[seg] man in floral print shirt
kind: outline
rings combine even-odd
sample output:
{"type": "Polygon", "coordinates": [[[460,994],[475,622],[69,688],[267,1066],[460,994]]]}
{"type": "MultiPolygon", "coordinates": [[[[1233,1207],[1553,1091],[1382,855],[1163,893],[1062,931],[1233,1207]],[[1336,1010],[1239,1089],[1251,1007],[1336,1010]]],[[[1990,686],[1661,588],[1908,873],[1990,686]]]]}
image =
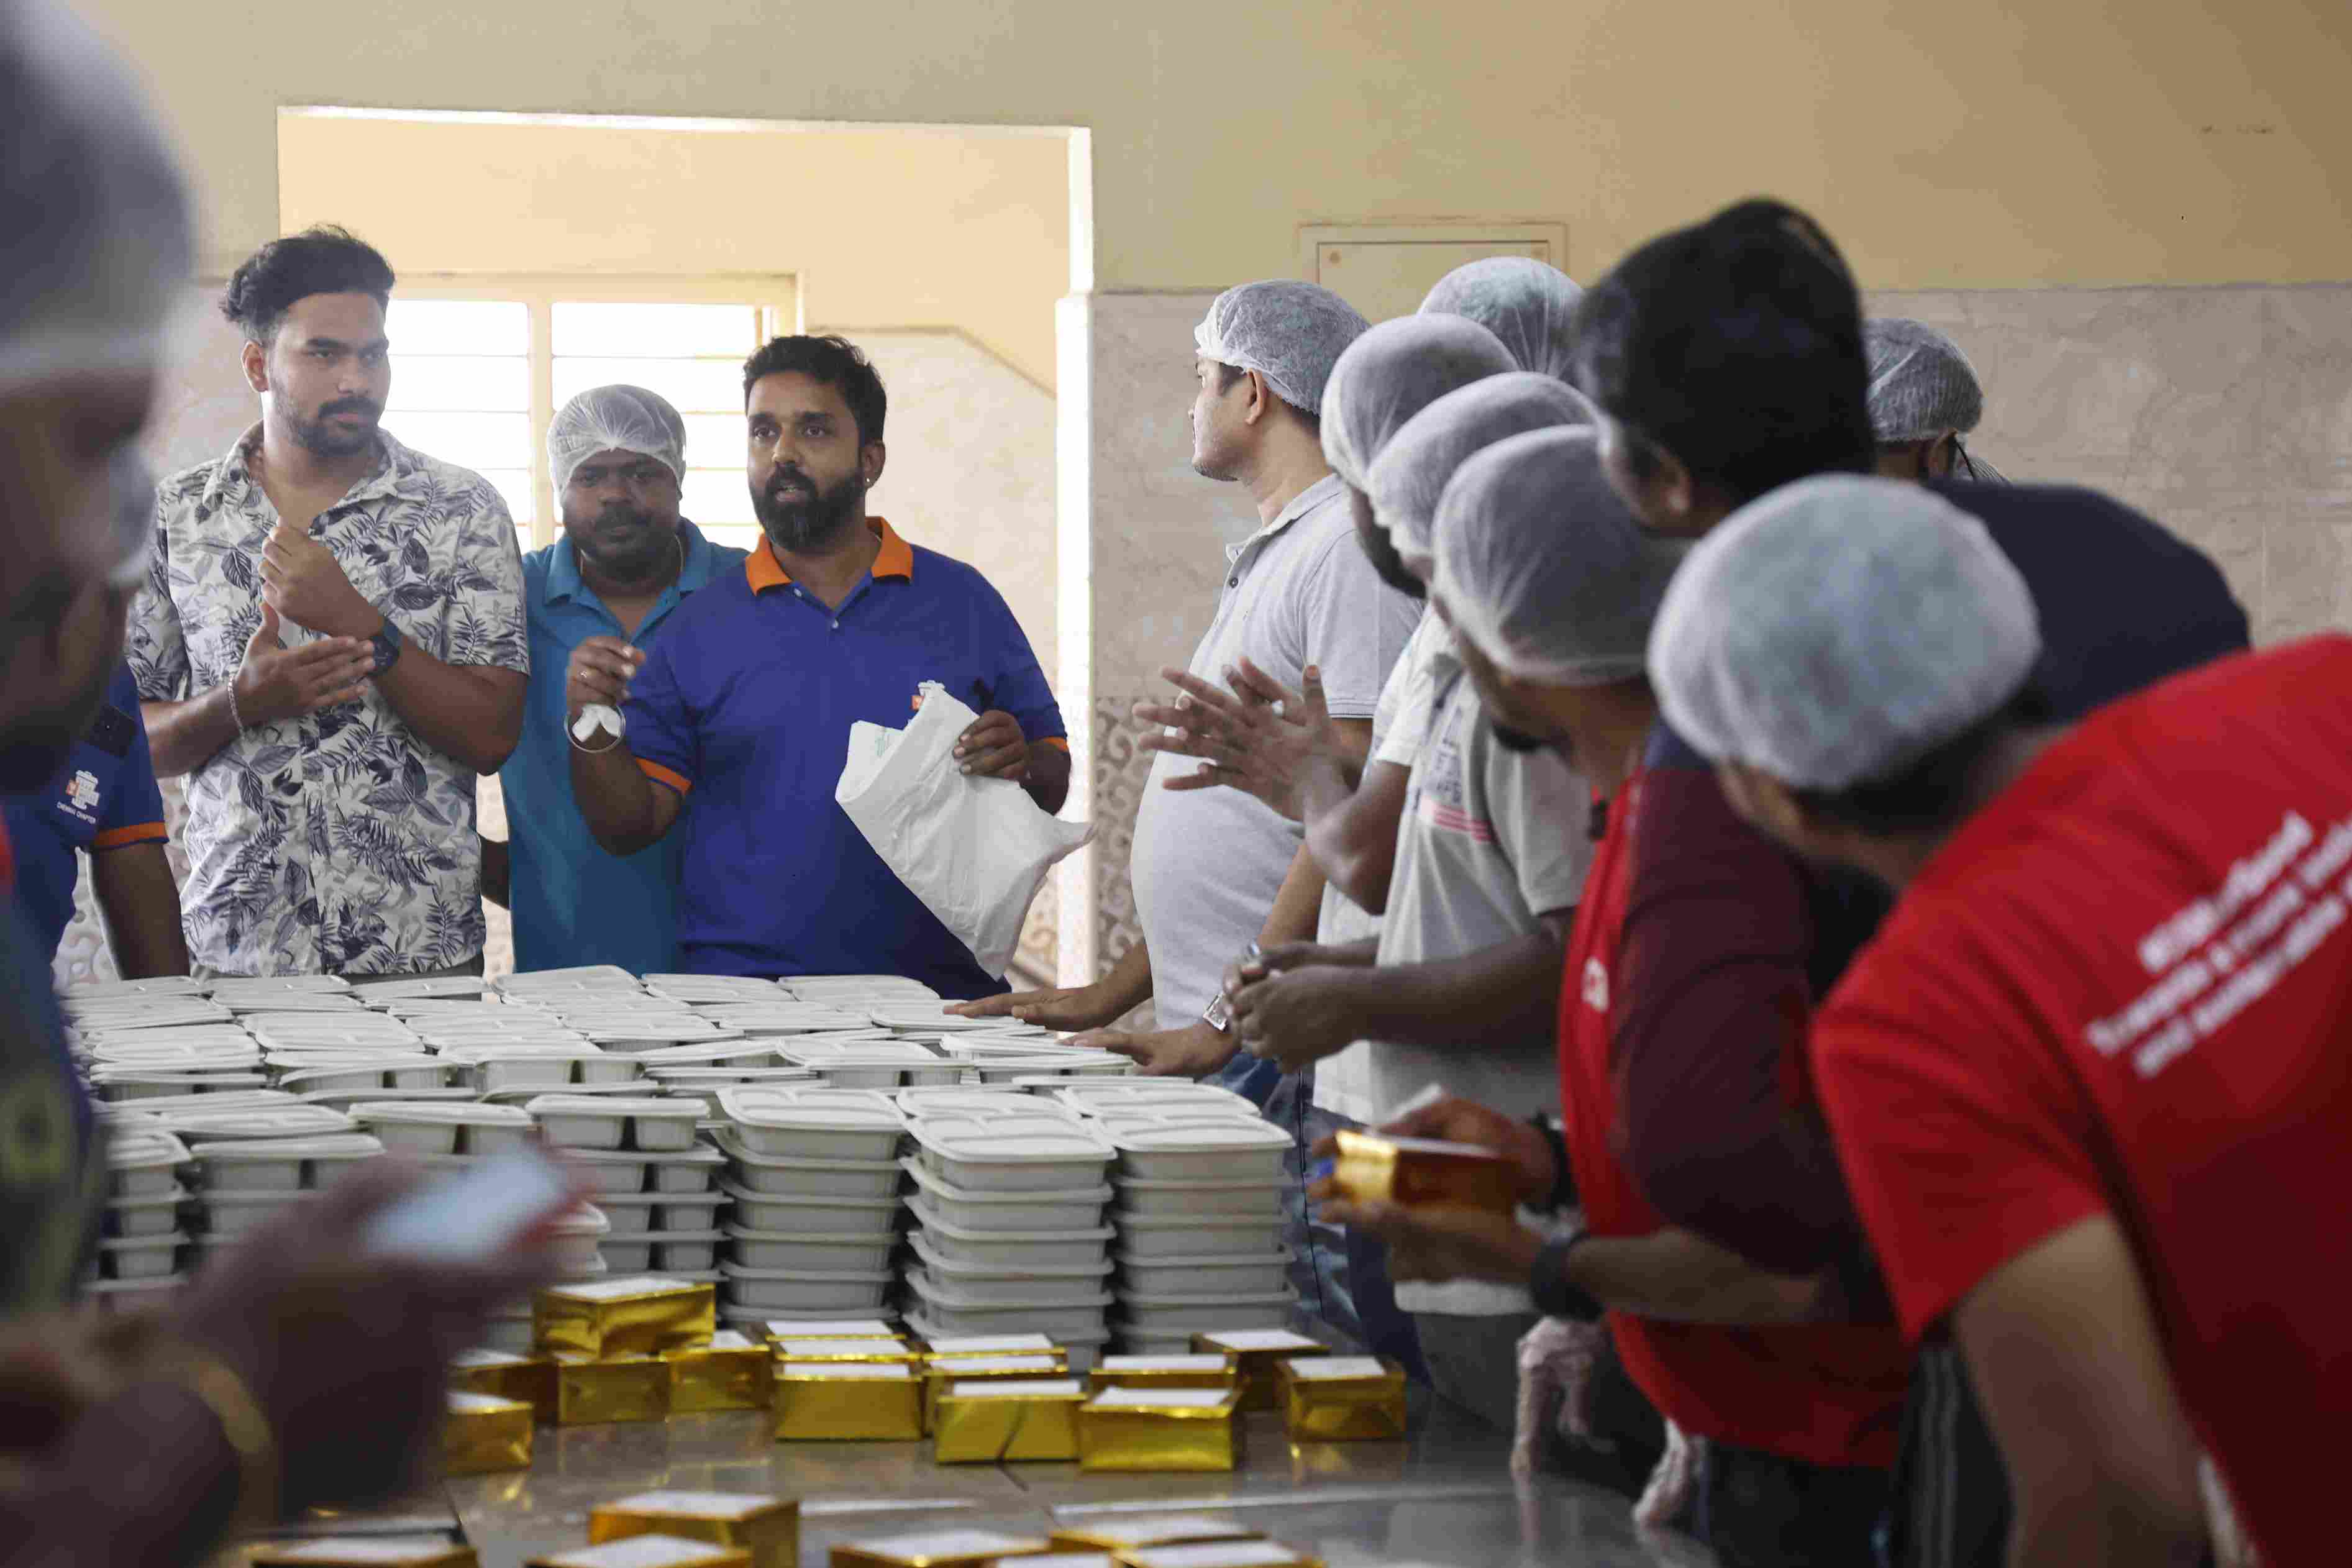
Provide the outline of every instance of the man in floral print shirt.
{"type": "Polygon", "coordinates": [[[519,738],[529,666],[518,537],[501,497],[482,477],[413,451],[377,428],[391,381],[383,317],[394,277],[381,255],[341,230],[316,229],[267,245],[233,276],[222,309],[246,333],[243,369],[261,401],[261,421],[224,458],[173,477],[163,485],[149,578],[131,613],[128,640],[159,775],[188,775],[186,922],[190,953],[199,973],[392,974],[478,969],[484,937],[475,826],[475,776],[499,767],[519,738]]]}

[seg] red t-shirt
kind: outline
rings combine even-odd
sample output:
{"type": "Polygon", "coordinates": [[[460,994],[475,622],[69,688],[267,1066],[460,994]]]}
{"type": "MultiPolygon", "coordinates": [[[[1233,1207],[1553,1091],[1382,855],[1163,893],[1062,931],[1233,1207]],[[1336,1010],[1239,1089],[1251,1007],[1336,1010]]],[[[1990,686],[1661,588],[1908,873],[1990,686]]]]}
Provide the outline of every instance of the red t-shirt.
{"type": "Polygon", "coordinates": [[[2131,1238],[2180,1398],[2272,1562],[2338,1561],[2342,1548],[2336,1433],[2352,1405],[2352,640],[2332,635],[2226,661],[2169,681],[2086,720],[1945,844],[1825,1007],[1811,1040],[1820,1093],[1905,1329],[1916,1336],[1944,1318],[1990,1272],[2064,1226],[2108,1212],[2131,1238]]]}
{"type": "MultiPolygon", "coordinates": [[[[1823,1466],[1890,1466],[1912,1358],[1892,1328],[1848,1327],[1735,1329],[1667,1322],[1612,1311],[1610,1321],[1628,1372],[1660,1410],[1691,1433],[1823,1466]]],[[[1637,773],[1612,802],[1607,833],[1590,871],[1568,952],[1559,1035],[1565,1138],[1580,1200],[1595,1236],[1641,1236],[1667,1227],[1667,1222],[1643,1199],[1622,1160],[1622,1066],[1612,1044],[1623,998],[1617,994],[1619,951],[1644,781],[1637,773]]]]}

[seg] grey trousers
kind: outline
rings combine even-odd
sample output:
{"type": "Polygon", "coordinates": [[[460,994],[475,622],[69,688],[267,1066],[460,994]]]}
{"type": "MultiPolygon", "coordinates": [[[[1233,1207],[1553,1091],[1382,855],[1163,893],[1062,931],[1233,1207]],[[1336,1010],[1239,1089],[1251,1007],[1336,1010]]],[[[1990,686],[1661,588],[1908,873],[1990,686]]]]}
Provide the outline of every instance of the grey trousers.
{"type": "Polygon", "coordinates": [[[1534,1313],[1484,1316],[1417,1312],[1412,1314],[1433,1387],[1442,1396],[1507,1435],[1516,1430],[1518,1380],[1517,1342],[1540,1320],[1534,1313]]]}

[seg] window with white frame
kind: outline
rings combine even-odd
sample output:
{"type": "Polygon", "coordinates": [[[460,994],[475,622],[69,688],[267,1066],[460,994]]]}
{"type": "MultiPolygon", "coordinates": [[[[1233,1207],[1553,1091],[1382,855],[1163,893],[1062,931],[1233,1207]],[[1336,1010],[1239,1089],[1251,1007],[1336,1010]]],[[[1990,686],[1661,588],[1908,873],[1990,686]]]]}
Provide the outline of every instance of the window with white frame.
{"type": "Polygon", "coordinates": [[[790,279],[745,279],[694,291],[665,279],[633,288],[587,289],[567,280],[466,280],[462,286],[405,285],[387,313],[394,376],[383,424],[400,440],[422,451],[478,471],[500,488],[528,549],[552,542],[562,526],[544,453],[546,431],[556,409],[582,390],[619,382],[642,386],[668,399],[685,418],[688,464],[680,510],[716,542],[749,547],[759,537],[745,479],[740,366],[768,338],[794,328],[794,290],[790,279]]]}

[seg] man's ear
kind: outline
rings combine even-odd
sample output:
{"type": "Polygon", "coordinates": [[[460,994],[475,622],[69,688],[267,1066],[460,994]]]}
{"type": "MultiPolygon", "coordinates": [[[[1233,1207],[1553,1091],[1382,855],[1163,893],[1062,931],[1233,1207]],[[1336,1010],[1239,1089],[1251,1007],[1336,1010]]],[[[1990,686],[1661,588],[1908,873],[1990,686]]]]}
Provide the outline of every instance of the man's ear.
{"type": "Polygon", "coordinates": [[[1278,398],[1262,374],[1254,370],[1244,373],[1250,390],[1249,400],[1244,415],[1244,423],[1256,425],[1272,415],[1278,398]]]}
{"type": "Polygon", "coordinates": [[[244,343],[241,354],[241,368],[251,390],[257,394],[265,394],[270,390],[268,367],[268,350],[260,342],[248,340],[244,343]]]}
{"type": "Polygon", "coordinates": [[[869,489],[879,481],[887,464],[887,447],[884,443],[877,441],[865,444],[860,449],[859,459],[865,486],[869,489]]]}

